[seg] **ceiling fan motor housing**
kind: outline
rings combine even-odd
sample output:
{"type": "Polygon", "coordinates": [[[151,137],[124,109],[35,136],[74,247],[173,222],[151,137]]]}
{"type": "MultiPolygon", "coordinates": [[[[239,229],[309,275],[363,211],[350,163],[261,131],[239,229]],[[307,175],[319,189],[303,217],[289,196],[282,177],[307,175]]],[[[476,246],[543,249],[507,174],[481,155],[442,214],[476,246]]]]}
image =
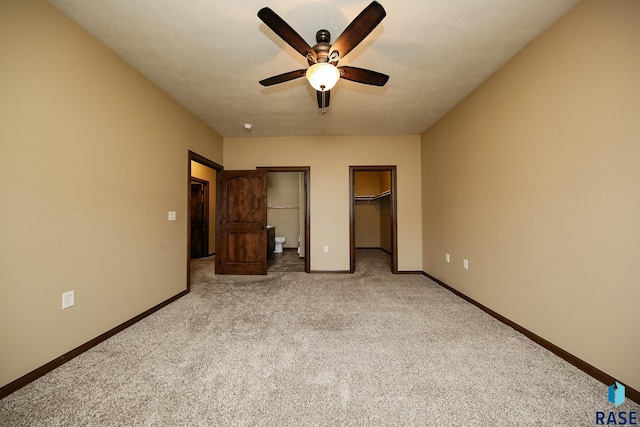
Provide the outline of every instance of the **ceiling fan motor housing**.
{"type": "MultiPolygon", "coordinates": [[[[331,35],[329,31],[325,29],[320,29],[316,34],[316,39],[317,43],[312,48],[316,53],[317,58],[317,62],[329,62],[329,53],[331,46],[330,42],[331,38],[331,35]]],[[[309,64],[312,65],[312,63],[309,59],[309,64]]]]}

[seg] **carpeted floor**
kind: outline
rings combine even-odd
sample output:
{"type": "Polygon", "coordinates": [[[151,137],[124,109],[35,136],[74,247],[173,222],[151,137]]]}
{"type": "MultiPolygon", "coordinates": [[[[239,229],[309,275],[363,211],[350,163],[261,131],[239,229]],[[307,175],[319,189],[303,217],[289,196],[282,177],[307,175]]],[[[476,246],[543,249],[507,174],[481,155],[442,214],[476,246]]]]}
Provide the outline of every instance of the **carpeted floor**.
{"type": "Polygon", "coordinates": [[[213,276],[212,258],[193,262],[191,293],[0,401],[0,426],[234,425],[299,426],[372,425],[477,425],[482,426],[519,425],[594,425],[596,411],[640,410],[638,405],[628,400],[617,409],[607,401],[607,387],[421,275],[391,275],[388,256],[379,250],[359,251],[356,274],[270,273],[266,276],[213,276]]]}

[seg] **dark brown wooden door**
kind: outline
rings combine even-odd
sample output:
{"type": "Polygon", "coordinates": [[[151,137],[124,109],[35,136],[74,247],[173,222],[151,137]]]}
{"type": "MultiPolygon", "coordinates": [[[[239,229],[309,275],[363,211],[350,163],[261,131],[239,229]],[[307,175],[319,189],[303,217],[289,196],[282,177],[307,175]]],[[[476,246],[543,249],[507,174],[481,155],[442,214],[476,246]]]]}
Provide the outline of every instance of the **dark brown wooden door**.
{"type": "Polygon", "coordinates": [[[267,187],[266,170],[253,170],[251,171],[221,171],[218,183],[218,218],[216,254],[216,274],[267,274],[266,234],[267,214],[266,203],[267,187]]]}
{"type": "Polygon", "coordinates": [[[208,229],[207,225],[208,211],[208,182],[198,180],[196,181],[192,179],[191,185],[190,212],[190,252],[191,258],[200,258],[208,255],[208,229]]]}

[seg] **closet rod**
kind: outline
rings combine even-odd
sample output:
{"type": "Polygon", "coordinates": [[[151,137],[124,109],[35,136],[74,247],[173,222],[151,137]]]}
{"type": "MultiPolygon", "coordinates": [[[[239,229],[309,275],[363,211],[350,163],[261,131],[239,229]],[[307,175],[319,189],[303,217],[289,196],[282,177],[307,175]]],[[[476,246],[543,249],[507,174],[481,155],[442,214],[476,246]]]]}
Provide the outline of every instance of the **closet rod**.
{"type": "Polygon", "coordinates": [[[360,196],[354,195],[356,201],[360,200],[362,201],[366,200],[369,201],[378,199],[386,196],[390,196],[391,195],[391,191],[389,190],[376,195],[372,195],[360,196]]]}

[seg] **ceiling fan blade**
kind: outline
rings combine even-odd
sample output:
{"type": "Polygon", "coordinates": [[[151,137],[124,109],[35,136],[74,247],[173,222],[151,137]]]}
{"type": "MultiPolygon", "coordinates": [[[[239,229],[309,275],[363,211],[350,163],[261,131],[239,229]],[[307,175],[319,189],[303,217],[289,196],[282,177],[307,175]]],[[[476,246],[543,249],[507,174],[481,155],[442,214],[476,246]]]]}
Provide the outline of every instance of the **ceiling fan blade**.
{"type": "Polygon", "coordinates": [[[339,59],[343,58],[367,36],[383,19],[386,15],[386,11],[377,1],[373,1],[356,17],[336,40],[331,49],[333,56],[333,52],[338,52],[339,59]]]}
{"type": "Polygon", "coordinates": [[[316,53],[302,37],[278,15],[274,11],[267,7],[263,7],[258,13],[258,17],[282,39],[302,55],[306,57],[311,61],[316,62],[316,53]]]}
{"type": "Polygon", "coordinates": [[[330,99],[330,91],[317,91],[317,96],[318,106],[320,109],[324,109],[328,107],[329,107],[330,99]]]}
{"type": "Polygon", "coordinates": [[[387,83],[389,76],[378,72],[365,69],[347,66],[342,66],[337,68],[340,70],[341,78],[355,82],[377,86],[383,86],[387,83]]]}
{"type": "Polygon", "coordinates": [[[296,70],[278,75],[259,81],[260,84],[264,86],[269,86],[281,83],[299,78],[305,76],[306,72],[306,69],[296,70]]]}

